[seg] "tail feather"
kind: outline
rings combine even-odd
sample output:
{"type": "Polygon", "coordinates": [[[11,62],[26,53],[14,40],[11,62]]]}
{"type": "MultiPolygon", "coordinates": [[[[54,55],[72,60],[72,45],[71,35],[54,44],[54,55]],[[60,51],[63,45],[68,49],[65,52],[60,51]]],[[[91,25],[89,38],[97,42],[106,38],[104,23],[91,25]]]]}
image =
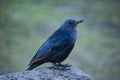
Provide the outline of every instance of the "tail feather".
{"type": "Polygon", "coordinates": [[[27,71],[31,70],[35,67],[30,66],[25,70],[27,71]]]}
{"type": "Polygon", "coordinates": [[[39,63],[35,63],[30,65],[29,66],[26,70],[27,71],[31,70],[40,65],[44,63],[45,62],[37,62],[39,63]]]}

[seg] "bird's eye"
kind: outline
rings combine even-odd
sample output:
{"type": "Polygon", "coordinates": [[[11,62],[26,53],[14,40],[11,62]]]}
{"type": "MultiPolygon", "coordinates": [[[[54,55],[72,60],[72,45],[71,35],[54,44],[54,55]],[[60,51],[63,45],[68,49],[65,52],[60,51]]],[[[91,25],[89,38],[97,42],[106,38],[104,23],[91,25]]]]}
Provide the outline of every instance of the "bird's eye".
{"type": "Polygon", "coordinates": [[[73,22],[69,22],[69,24],[73,24],[73,22]]]}

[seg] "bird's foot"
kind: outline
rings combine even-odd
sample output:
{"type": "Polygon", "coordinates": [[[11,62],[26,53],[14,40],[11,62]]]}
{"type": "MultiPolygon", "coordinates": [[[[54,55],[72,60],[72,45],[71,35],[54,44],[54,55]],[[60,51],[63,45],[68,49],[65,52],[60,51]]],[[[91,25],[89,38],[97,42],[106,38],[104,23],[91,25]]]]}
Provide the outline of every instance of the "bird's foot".
{"type": "Polygon", "coordinates": [[[64,67],[70,67],[72,66],[68,64],[64,64],[58,63],[59,64],[54,63],[53,66],[57,66],[64,67]]]}
{"type": "Polygon", "coordinates": [[[53,69],[61,70],[65,71],[63,70],[69,70],[69,67],[71,67],[71,65],[65,64],[61,64],[57,63],[59,64],[53,64],[53,68],[52,66],[53,69]]]}
{"type": "Polygon", "coordinates": [[[59,64],[56,66],[66,67],[70,67],[72,65],[66,64],[59,64]]]}

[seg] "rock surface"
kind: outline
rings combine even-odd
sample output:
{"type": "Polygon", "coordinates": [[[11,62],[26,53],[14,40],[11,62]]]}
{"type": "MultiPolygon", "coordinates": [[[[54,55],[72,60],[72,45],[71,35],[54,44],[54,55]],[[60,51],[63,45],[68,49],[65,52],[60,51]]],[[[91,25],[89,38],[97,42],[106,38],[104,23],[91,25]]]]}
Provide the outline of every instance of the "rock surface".
{"type": "Polygon", "coordinates": [[[93,78],[79,69],[73,66],[70,67],[66,68],[68,69],[59,69],[59,68],[57,69],[53,67],[45,68],[38,69],[29,71],[25,71],[21,72],[11,73],[3,75],[0,75],[0,80],[94,80],[93,78]]]}

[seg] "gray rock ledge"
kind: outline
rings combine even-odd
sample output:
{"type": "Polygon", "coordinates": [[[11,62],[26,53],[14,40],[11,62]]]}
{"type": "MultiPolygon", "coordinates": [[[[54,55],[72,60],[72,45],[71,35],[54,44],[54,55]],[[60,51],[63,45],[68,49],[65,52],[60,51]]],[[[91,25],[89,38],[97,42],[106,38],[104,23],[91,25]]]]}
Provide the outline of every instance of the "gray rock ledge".
{"type": "Polygon", "coordinates": [[[66,70],[56,69],[52,67],[42,68],[34,70],[28,71],[18,72],[12,73],[1,75],[0,76],[0,80],[94,80],[93,78],[81,70],[73,66],[67,68],[70,68],[66,70]]]}

